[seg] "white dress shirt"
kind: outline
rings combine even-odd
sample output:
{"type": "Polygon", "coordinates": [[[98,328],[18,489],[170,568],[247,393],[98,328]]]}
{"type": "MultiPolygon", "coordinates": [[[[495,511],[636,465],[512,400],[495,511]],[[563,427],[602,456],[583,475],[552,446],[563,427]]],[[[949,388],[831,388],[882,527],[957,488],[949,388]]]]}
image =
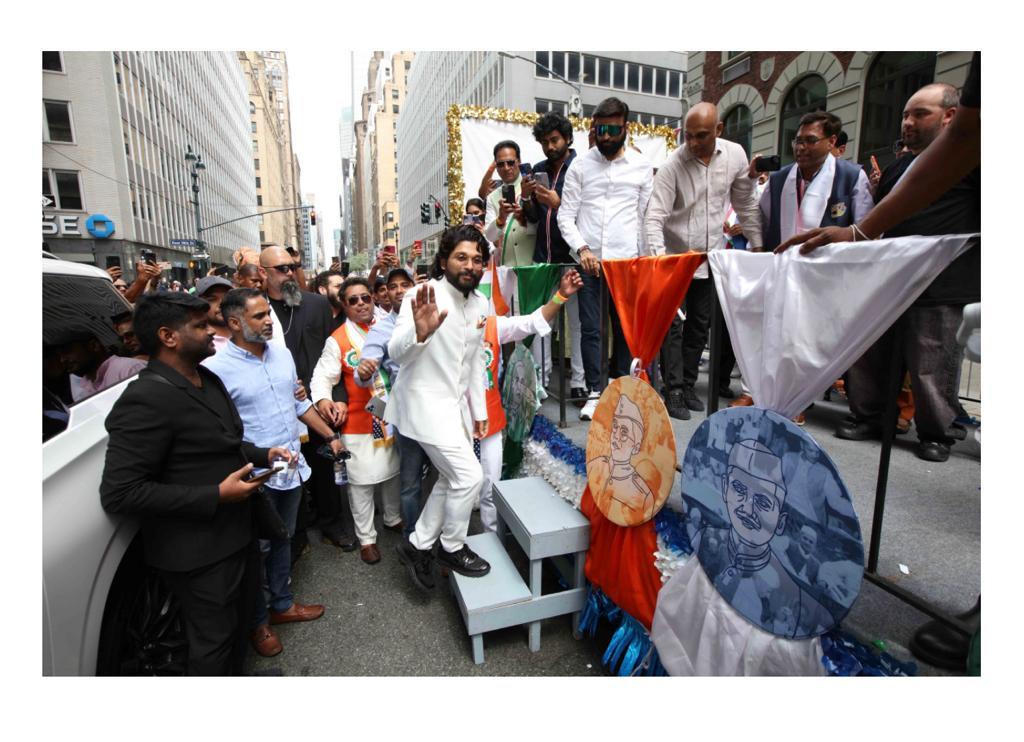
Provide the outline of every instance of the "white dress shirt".
{"type": "Polygon", "coordinates": [[[643,219],[651,196],[654,167],[644,156],[627,146],[622,155],[610,161],[595,147],[575,159],[566,176],[557,218],[559,228],[574,257],[583,246],[588,246],[596,259],[633,258],[643,254],[643,219]]]}
{"type": "Polygon", "coordinates": [[[471,421],[487,421],[482,343],[487,312],[487,299],[477,291],[471,291],[467,298],[444,277],[430,281],[439,312],[447,311],[447,316],[438,329],[422,343],[417,342],[411,301],[403,301],[394,332],[388,344],[388,354],[402,369],[392,389],[385,412],[385,421],[396,426],[402,434],[423,443],[442,446],[451,445],[461,437],[467,440],[471,434],[471,421]]]}
{"type": "MultiPolygon", "coordinates": [[[[757,181],[748,177],[748,161],[741,145],[717,137],[715,151],[707,165],[692,155],[685,146],[677,148],[655,176],[652,195],[644,223],[647,254],[657,255],[682,253],[688,250],[706,252],[722,247],[723,224],[731,202],[752,248],[761,248],[761,217],[754,194],[757,181]]],[[[694,278],[708,278],[708,269],[706,261],[697,270],[694,278]]]]}

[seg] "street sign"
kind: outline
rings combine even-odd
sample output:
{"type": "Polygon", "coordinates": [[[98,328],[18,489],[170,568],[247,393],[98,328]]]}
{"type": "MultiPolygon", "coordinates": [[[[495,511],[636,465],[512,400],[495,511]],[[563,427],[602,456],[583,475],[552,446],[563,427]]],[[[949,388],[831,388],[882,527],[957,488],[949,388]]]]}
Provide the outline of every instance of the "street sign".
{"type": "Polygon", "coordinates": [[[173,247],[196,247],[196,240],[192,239],[171,239],[169,244],[173,247]]]}

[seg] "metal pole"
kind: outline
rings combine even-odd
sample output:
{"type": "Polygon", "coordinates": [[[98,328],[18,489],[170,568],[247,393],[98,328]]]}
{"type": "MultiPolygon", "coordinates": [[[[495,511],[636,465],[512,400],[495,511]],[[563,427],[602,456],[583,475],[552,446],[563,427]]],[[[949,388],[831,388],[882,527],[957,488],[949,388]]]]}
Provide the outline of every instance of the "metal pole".
{"type": "Polygon", "coordinates": [[[609,380],[609,348],[610,340],[608,336],[607,327],[609,320],[609,296],[607,287],[603,273],[599,276],[600,286],[600,318],[601,346],[601,367],[602,389],[607,387],[609,380]]]}
{"type": "Polygon", "coordinates": [[[564,305],[557,315],[555,329],[552,339],[552,364],[553,370],[557,361],[559,412],[559,427],[563,428],[567,426],[566,415],[566,394],[563,332],[565,325],[564,305]]]}
{"type": "Polygon", "coordinates": [[[709,318],[710,346],[710,352],[708,379],[708,391],[707,416],[709,417],[718,411],[718,390],[717,386],[719,359],[722,339],[718,330],[718,326],[720,319],[720,308],[713,277],[709,275],[708,279],[711,289],[709,318]]]}

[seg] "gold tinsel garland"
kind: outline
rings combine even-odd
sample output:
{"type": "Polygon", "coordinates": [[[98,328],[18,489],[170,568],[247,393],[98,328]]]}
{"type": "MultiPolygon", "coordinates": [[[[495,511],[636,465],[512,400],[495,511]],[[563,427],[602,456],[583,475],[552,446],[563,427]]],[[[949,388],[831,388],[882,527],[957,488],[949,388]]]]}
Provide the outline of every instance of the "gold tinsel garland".
{"type": "MultiPolygon", "coordinates": [[[[484,119],[525,125],[531,127],[537,122],[541,114],[510,109],[453,104],[449,109],[446,116],[448,140],[448,174],[449,214],[453,225],[462,222],[457,216],[463,214],[465,194],[465,185],[462,174],[463,170],[463,156],[461,126],[461,119],[484,119]]],[[[633,138],[637,136],[665,137],[669,153],[677,146],[675,130],[665,125],[656,126],[630,122],[628,126],[630,147],[634,144],[633,138]]],[[[588,131],[591,126],[591,118],[569,117],[574,130],[588,131]]]]}

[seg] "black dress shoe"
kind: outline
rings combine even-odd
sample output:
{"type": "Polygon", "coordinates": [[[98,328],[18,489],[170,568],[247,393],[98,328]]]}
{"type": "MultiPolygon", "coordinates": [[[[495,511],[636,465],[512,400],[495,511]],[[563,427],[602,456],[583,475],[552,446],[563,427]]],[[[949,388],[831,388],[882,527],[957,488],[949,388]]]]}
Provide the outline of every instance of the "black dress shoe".
{"type": "Polygon", "coordinates": [[[323,542],[339,548],[345,552],[352,552],[358,547],[358,543],[354,537],[344,534],[340,528],[335,526],[324,528],[321,533],[323,542]]]}
{"type": "Polygon", "coordinates": [[[967,432],[966,428],[958,423],[954,422],[946,431],[946,435],[950,438],[956,440],[961,441],[965,440],[967,436],[967,432]]]}
{"type": "Polygon", "coordinates": [[[682,392],[684,405],[690,410],[698,412],[704,411],[705,407],[703,403],[698,398],[693,387],[687,387],[689,386],[683,388],[682,392]]]}
{"type": "Polygon", "coordinates": [[[671,417],[681,420],[690,420],[691,414],[689,408],[685,405],[682,391],[678,390],[674,390],[669,392],[668,398],[666,406],[668,413],[671,417]]]}
{"type": "Polygon", "coordinates": [[[853,423],[845,423],[838,428],[835,432],[835,437],[846,440],[859,441],[881,438],[882,432],[879,426],[865,422],[855,422],[853,423]]]}
{"type": "Polygon", "coordinates": [[[910,651],[916,658],[933,666],[952,671],[967,672],[967,660],[970,649],[971,636],[963,634],[937,621],[930,621],[919,628],[914,634],[909,644],[910,651]]]}
{"type": "Polygon", "coordinates": [[[915,450],[916,455],[923,460],[933,462],[944,462],[948,460],[950,452],[950,447],[942,443],[931,441],[919,441],[915,450]]]}
{"type": "Polygon", "coordinates": [[[466,544],[460,549],[455,552],[448,552],[442,548],[438,548],[437,559],[438,563],[458,573],[468,577],[482,577],[490,572],[490,564],[473,552],[466,544]]]}
{"type": "Polygon", "coordinates": [[[417,550],[406,538],[402,538],[396,546],[396,552],[400,562],[405,566],[406,570],[415,586],[422,592],[429,594],[435,586],[435,582],[433,574],[433,558],[431,550],[417,550]]]}

